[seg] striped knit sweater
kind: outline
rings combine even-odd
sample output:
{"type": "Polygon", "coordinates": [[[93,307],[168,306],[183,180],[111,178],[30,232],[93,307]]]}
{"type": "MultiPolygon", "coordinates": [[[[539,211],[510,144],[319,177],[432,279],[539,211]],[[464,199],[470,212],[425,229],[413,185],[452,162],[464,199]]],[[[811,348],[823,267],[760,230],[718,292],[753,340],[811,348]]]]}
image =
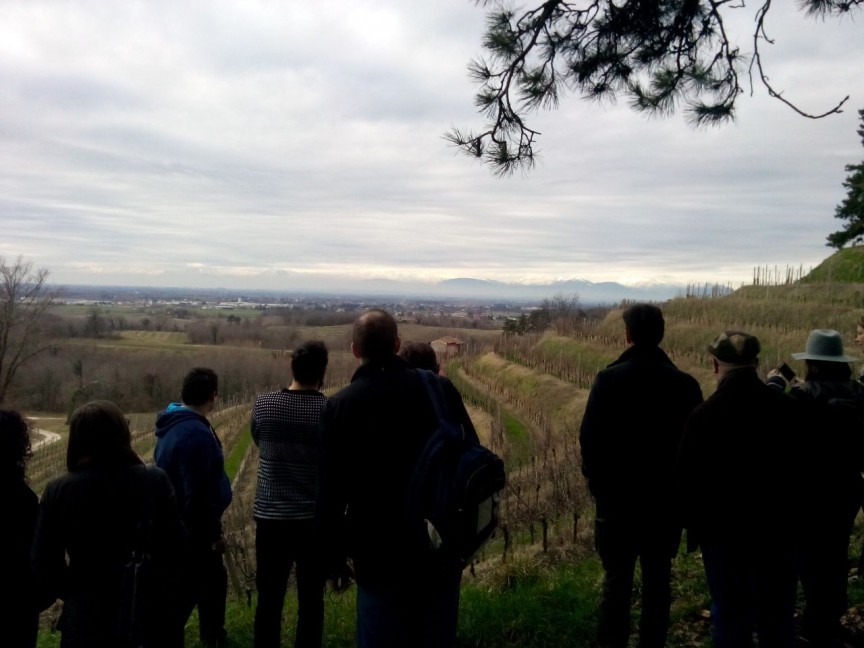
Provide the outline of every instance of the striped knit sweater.
{"type": "Polygon", "coordinates": [[[254,511],[255,519],[281,520],[309,519],[315,516],[319,485],[319,468],[321,457],[321,419],[326,397],[317,390],[283,390],[279,392],[266,393],[258,396],[253,409],[251,428],[253,439],[259,448],[260,455],[254,511]]]}

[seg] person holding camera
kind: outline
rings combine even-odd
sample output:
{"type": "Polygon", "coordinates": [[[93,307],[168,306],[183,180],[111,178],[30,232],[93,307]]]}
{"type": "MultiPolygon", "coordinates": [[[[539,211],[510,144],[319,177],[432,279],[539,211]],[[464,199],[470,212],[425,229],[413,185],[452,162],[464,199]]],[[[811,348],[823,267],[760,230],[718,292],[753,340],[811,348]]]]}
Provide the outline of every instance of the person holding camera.
{"type": "MultiPolygon", "coordinates": [[[[806,407],[808,425],[805,439],[808,459],[808,472],[813,480],[806,508],[808,515],[800,574],[806,604],[802,622],[801,636],[813,646],[832,646],[841,636],[840,620],[847,608],[848,555],[850,534],[864,495],[864,480],[861,475],[864,465],[864,384],[854,378],[850,363],[856,359],[845,354],[840,333],[829,329],[817,329],[810,332],[804,352],[791,354],[794,359],[805,361],[806,370],[804,382],[792,377],[789,393],[806,407]]],[[[768,374],[768,384],[780,389],[786,389],[787,378],[777,369],[768,374]]]]}

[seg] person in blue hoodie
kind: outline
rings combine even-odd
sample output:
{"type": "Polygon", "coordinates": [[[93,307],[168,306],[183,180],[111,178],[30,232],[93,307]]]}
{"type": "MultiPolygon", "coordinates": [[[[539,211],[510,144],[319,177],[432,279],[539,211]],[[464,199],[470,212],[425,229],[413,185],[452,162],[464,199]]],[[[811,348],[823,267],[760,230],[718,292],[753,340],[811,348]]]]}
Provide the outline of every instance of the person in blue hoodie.
{"type": "Polygon", "coordinates": [[[158,417],[156,423],[157,440],[154,455],[156,465],[166,471],[174,487],[181,513],[189,538],[188,544],[187,571],[178,590],[175,609],[177,614],[177,646],[183,646],[183,629],[196,604],[198,609],[201,642],[212,648],[226,645],[226,634],[224,626],[227,589],[227,573],[223,559],[226,544],[222,534],[222,516],[232,499],[231,486],[224,468],[224,456],[221,443],[207,417],[214,408],[218,394],[218,376],[212,369],[198,367],[192,369],[184,378],[181,395],[182,403],[171,403],[158,417]]]}

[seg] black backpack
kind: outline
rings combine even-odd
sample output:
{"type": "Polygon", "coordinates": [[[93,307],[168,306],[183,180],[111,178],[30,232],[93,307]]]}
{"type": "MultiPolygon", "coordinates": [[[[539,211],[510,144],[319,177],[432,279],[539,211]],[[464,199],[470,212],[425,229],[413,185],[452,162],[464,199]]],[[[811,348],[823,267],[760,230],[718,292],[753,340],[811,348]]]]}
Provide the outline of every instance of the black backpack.
{"type": "Polygon", "coordinates": [[[476,439],[467,437],[461,424],[454,421],[450,413],[440,379],[431,371],[417,370],[426,388],[438,418],[438,426],[429,438],[414,467],[407,491],[406,512],[412,532],[422,552],[429,554],[431,560],[444,566],[451,565],[463,568],[468,565],[479,550],[493,535],[499,521],[498,499],[506,480],[503,461],[494,453],[480,444],[476,439]]]}

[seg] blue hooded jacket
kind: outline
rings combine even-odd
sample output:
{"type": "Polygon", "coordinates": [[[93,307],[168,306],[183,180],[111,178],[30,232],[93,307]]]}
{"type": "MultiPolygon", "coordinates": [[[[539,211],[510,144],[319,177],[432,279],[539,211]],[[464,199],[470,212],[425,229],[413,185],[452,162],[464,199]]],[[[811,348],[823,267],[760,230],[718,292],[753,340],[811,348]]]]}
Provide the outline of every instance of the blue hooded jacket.
{"type": "Polygon", "coordinates": [[[157,441],[154,453],[155,464],[167,473],[174,487],[178,504],[192,544],[211,544],[219,540],[222,534],[221,518],[232,499],[231,485],[224,468],[224,456],[221,444],[207,418],[180,403],[172,403],[157,417],[156,426],[157,441]]]}

